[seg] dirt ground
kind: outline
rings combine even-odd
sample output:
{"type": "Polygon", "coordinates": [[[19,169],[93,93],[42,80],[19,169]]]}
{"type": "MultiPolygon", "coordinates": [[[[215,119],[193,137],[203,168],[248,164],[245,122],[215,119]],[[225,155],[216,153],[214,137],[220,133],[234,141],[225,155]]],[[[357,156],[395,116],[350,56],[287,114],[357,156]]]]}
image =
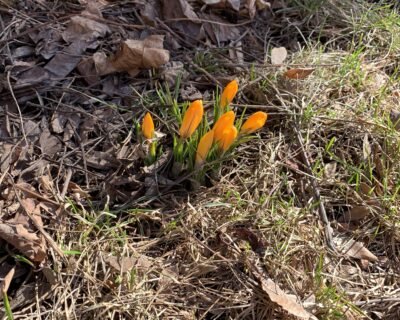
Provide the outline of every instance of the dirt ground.
{"type": "Polygon", "coordinates": [[[400,319],[400,17],[398,1],[324,0],[84,0],[66,1],[0,0],[0,318],[12,319],[400,319]],[[240,89],[230,106],[240,120],[257,110],[268,113],[267,125],[205,169],[200,184],[197,171],[185,165],[176,172],[174,148],[180,124],[177,115],[193,100],[203,99],[206,121],[213,123],[212,113],[224,87],[236,78],[240,89]],[[149,164],[139,128],[147,111],[153,116],[156,132],[156,162],[149,164]]]}

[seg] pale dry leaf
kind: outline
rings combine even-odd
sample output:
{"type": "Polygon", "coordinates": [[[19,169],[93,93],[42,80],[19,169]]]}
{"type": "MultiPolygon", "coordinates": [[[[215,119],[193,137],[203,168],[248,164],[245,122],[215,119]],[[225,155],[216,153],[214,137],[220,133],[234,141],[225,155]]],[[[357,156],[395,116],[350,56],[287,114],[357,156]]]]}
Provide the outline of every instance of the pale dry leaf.
{"type": "Polygon", "coordinates": [[[274,65],[279,65],[283,63],[287,56],[287,51],[285,47],[280,47],[276,48],[273,48],[271,51],[271,63],[274,65]]]}
{"type": "Polygon", "coordinates": [[[363,160],[366,161],[370,158],[371,154],[371,146],[369,142],[368,135],[369,134],[365,134],[363,141],[363,160]]]}
{"type": "Polygon", "coordinates": [[[256,13],[256,0],[246,0],[246,5],[245,5],[249,15],[250,19],[253,19],[255,17],[256,13]]]}
{"type": "Polygon", "coordinates": [[[140,271],[146,271],[150,269],[153,265],[153,261],[150,258],[143,255],[139,255],[138,257],[124,257],[108,256],[104,258],[105,262],[118,272],[122,272],[123,273],[128,272],[134,267],[140,271]]]}
{"type": "Polygon", "coordinates": [[[92,41],[100,37],[103,37],[112,32],[111,31],[110,28],[106,25],[82,15],[72,16],[69,25],[65,31],[62,34],[63,39],[67,42],[71,42],[79,40],[83,40],[92,41]]]}
{"type": "Polygon", "coordinates": [[[263,0],[256,0],[256,6],[258,10],[263,10],[269,8],[271,8],[271,4],[270,3],[263,0]]]}
{"type": "Polygon", "coordinates": [[[311,314],[305,310],[301,304],[296,301],[296,297],[285,293],[272,279],[268,278],[260,268],[256,266],[255,262],[250,262],[250,266],[255,277],[260,283],[262,290],[267,294],[271,301],[275,303],[281,307],[290,314],[302,319],[306,319],[306,320],[311,318],[311,314]]]}
{"type": "Polygon", "coordinates": [[[68,191],[72,192],[71,193],[79,195],[80,198],[89,199],[90,199],[90,197],[89,193],[85,191],[77,184],[71,181],[70,181],[68,185],[68,191]]]}
{"type": "Polygon", "coordinates": [[[295,69],[290,69],[285,72],[284,75],[285,76],[290,79],[303,79],[309,76],[315,69],[313,68],[293,68],[295,69]]]}
{"type": "Polygon", "coordinates": [[[202,0],[203,3],[217,8],[224,8],[229,7],[236,11],[239,11],[240,7],[240,0],[202,0]]]}
{"type": "Polygon", "coordinates": [[[115,72],[116,71],[122,72],[126,71],[132,76],[136,76],[141,69],[153,68],[157,68],[169,61],[169,51],[164,49],[163,48],[163,44],[164,36],[160,35],[152,35],[143,40],[127,40],[122,43],[118,52],[112,57],[108,59],[106,58],[105,54],[99,53],[94,55],[93,59],[95,63],[96,69],[99,75],[103,75],[115,72]]]}
{"type": "Polygon", "coordinates": [[[367,260],[371,262],[377,262],[378,258],[365,247],[363,243],[356,241],[352,239],[348,240],[342,237],[338,237],[334,239],[337,244],[337,247],[345,254],[350,257],[361,260],[362,259],[367,260]]]}
{"type": "Polygon", "coordinates": [[[368,207],[366,206],[353,206],[350,210],[344,213],[338,220],[339,222],[343,222],[358,221],[363,219],[367,217],[370,213],[370,211],[368,207]]]}
{"type": "Polygon", "coordinates": [[[4,278],[0,288],[0,299],[2,298],[4,294],[6,294],[8,290],[15,273],[15,265],[14,267],[10,269],[10,270],[4,278]]]}
{"type": "Polygon", "coordinates": [[[334,179],[335,177],[337,167],[337,163],[335,162],[332,162],[325,164],[324,169],[324,177],[327,179],[334,179]]]}

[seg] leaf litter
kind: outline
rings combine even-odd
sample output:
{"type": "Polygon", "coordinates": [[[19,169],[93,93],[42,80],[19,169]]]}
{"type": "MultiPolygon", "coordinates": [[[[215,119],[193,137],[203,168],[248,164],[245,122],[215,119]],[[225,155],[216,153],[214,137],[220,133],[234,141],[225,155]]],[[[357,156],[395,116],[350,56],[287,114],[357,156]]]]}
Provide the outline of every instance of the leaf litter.
{"type": "MultiPolygon", "coordinates": [[[[323,167],[320,186],[331,221],[336,217],[336,208],[340,208],[339,223],[354,225],[334,237],[340,257],[331,256],[321,245],[320,225],[307,212],[312,196],[297,145],[289,143],[292,124],[288,112],[304,112],[304,91],[326,90],[315,104],[322,109],[334,108],[327,100],[341,96],[340,104],[355,105],[350,88],[320,87],[312,61],[294,61],[297,52],[291,38],[295,38],[291,25],[282,33],[282,22],[300,18],[287,1],[196,1],[90,1],[66,2],[55,7],[51,1],[26,2],[26,7],[10,1],[1,12],[1,22],[19,27],[4,29],[0,42],[8,44],[0,52],[0,86],[0,209],[0,242],[8,251],[2,251],[0,267],[18,266],[9,290],[13,312],[28,304],[30,313],[49,296],[59,307],[72,301],[50,286],[71,283],[64,289],[82,297],[80,292],[108,292],[102,297],[92,296],[90,301],[78,314],[96,318],[103,312],[114,312],[113,316],[140,318],[144,315],[163,313],[171,318],[244,318],[255,313],[266,318],[278,318],[289,314],[301,318],[312,318],[312,314],[328,316],[322,302],[312,302],[313,309],[306,307],[306,296],[318,296],[327,284],[345,289],[339,293],[355,303],[372,300],[365,312],[383,312],[396,302],[374,302],[379,296],[371,288],[380,286],[383,279],[396,291],[396,284],[382,273],[397,275],[390,266],[396,251],[384,242],[396,240],[396,230],[388,221],[386,204],[378,198],[395,185],[396,174],[385,181],[387,174],[396,168],[395,160],[389,162],[390,144],[376,131],[323,119],[312,119],[307,155],[323,167]],[[261,134],[262,140],[241,151],[240,161],[223,171],[221,184],[210,177],[210,189],[187,193],[187,185],[171,180],[167,173],[172,143],[166,136],[159,139],[165,147],[157,162],[145,167],[139,157],[140,143],[135,138],[133,119],[140,119],[147,110],[165,115],[173,102],[160,103],[159,96],[168,88],[179,102],[202,98],[212,100],[216,84],[237,76],[245,86],[236,107],[239,114],[244,106],[271,111],[271,124],[261,134]],[[356,192],[349,183],[344,196],[337,184],[349,181],[342,162],[336,158],[354,161],[354,167],[371,162],[371,171],[360,176],[368,191],[353,197],[356,192]],[[316,286],[312,284],[319,259],[324,260],[323,271],[333,275],[345,271],[351,284],[332,277],[316,286]],[[233,240],[228,246],[243,250],[233,256],[217,235],[226,224],[233,240]],[[36,275],[21,282],[18,267],[23,264],[36,275]],[[260,255],[260,261],[252,260],[247,270],[243,263],[249,249],[260,255]],[[319,153],[333,136],[337,139],[330,150],[335,156],[319,153]],[[293,194],[296,208],[284,207],[274,199],[288,202],[293,194]],[[274,72],[292,81],[271,80],[274,72]],[[382,231],[374,236],[372,231],[378,224],[382,231]],[[260,266],[271,265],[267,275],[260,266]],[[134,304],[131,310],[125,306],[128,300],[134,304]],[[182,88],[174,89],[178,79],[182,88]],[[196,309],[180,308],[192,304],[196,309]],[[271,47],[271,62],[266,58],[271,47]],[[371,284],[370,288],[364,280],[367,276],[371,284]]],[[[167,116],[156,119],[162,131],[172,124],[167,116]]],[[[397,110],[391,107],[388,118],[398,127],[397,110]]],[[[344,314],[354,318],[353,310],[344,314]]]]}

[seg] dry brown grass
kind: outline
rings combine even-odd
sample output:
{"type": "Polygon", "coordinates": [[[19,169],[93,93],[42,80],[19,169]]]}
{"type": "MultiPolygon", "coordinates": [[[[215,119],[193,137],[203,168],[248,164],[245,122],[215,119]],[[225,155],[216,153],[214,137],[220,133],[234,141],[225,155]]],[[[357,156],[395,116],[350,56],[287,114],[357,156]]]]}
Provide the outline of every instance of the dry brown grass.
{"type": "MultiPolygon", "coordinates": [[[[28,305],[22,303],[13,310],[14,319],[295,319],[269,300],[249,265],[256,265],[286,292],[297,297],[306,309],[319,319],[400,319],[400,221],[400,135],[389,119],[390,111],[398,110],[400,88],[398,82],[400,17],[389,8],[365,9],[371,5],[361,1],[331,1],[314,9],[307,0],[301,9],[295,0],[283,14],[291,19],[282,32],[302,38],[302,50],[289,55],[287,63],[313,66],[317,69],[307,79],[296,81],[284,79],[280,68],[244,67],[240,77],[241,88],[238,111],[245,107],[266,110],[270,113],[268,126],[250,143],[240,146],[232,159],[225,163],[218,183],[191,193],[181,189],[170,191],[153,198],[140,198],[122,210],[105,206],[100,210],[97,203],[82,205],[72,199],[61,217],[47,228],[54,240],[68,253],[63,261],[50,249],[51,268],[46,269],[54,278],[52,289],[42,296],[45,270],[33,269],[35,294],[28,305]],[[314,198],[316,190],[311,184],[312,175],[315,179],[330,222],[337,251],[329,250],[324,240],[324,230],[314,198]],[[379,260],[374,262],[347,255],[340,249],[351,239],[362,242],[379,260]],[[361,221],[349,221],[344,218],[354,206],[366,214],[361,221]],[[302,145],[311,163],[311,174],[300,157],[302,145]],[[297,140],[295,128],[301,133],[301,143],[297,140]]],[[[288,44],[287,36],[275,36],[270,45],[288,44]]],[[[127,133],[129,122],[113,129],[127,133]]],[[[157,104],[142,100],[149,107],[157,104]]]]}

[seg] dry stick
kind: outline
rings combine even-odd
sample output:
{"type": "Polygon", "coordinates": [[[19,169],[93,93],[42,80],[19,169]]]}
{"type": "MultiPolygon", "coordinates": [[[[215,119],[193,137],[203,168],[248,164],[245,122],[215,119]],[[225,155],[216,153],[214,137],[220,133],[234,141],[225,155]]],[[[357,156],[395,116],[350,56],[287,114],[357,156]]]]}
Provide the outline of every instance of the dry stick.
{"type": "Polygon", "coordinates": [[[300,153],[302,157],[305,164],[305,168],[309,176],[314,195],[313,193],[314,201],[318,203],[318,206],[320,218],[324,226],[325,236],[325,240],[327,245],[329,249],[335,251],[335,246],[333,242],[333,238],[332,229],[326,213],[325,207],[321,198],[320,192],[317,185],[316,178],[313,173],[311,167],[310,162],[305,151],[304,145],[299,129],[295,123],[294,128],[298,142],[300,146],[300,153]]]}
{"type": "Polygon", "coordinates": [[[8,71],[7,74],[7,81],[9,88],[10,92],[15,103],[17,107],[21,123],[21,130],[23,134],[23,136],[27,146],[28,146],[28,143],[25,130],[24,127],[24,123],[21,110],[13,90],[10,80],[10,71],[8,71]]]}

